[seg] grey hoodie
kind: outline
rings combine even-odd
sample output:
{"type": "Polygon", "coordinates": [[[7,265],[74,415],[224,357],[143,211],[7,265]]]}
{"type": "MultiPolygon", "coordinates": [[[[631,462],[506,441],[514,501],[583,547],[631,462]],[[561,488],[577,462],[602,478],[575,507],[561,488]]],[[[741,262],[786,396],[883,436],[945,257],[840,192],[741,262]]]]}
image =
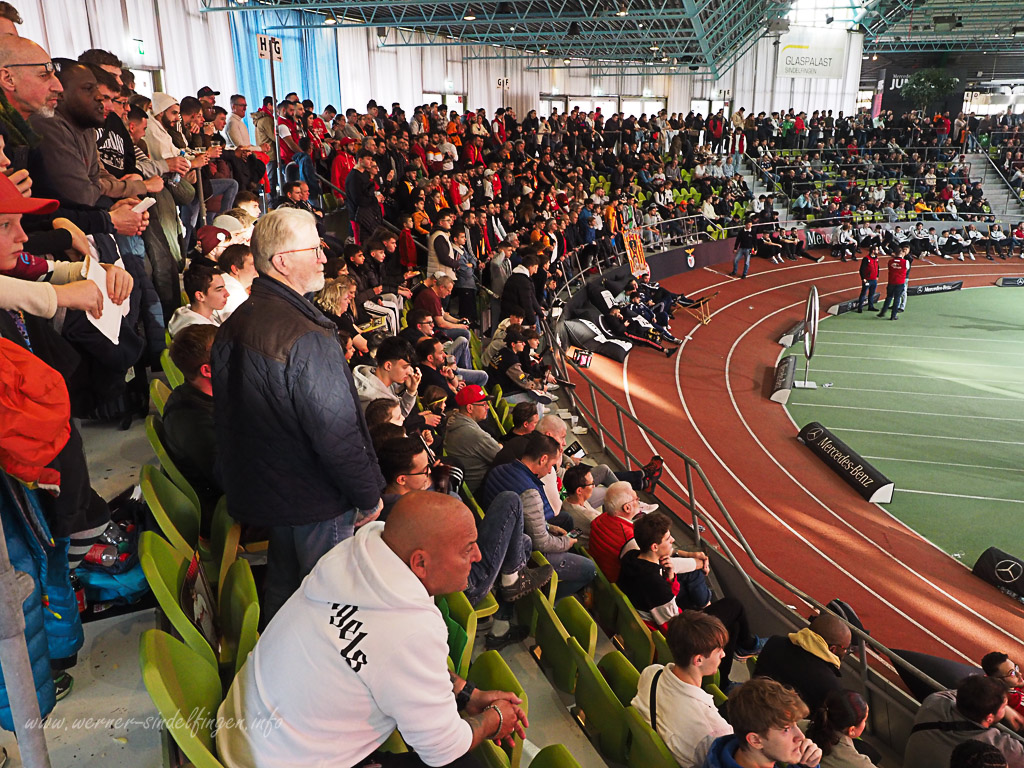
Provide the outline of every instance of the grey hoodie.
{"type": "Polygon", "coordinates": [[[387,399],[400,402],[403,419],[409,416],[416,404],[416,396],[408,391],[404,385],[393,384],[388,388],[375,374],[376,366],[361,365],[354,368],[353,375],[361,409],[365,412],[367,405],[377,399],[387,399]]]}

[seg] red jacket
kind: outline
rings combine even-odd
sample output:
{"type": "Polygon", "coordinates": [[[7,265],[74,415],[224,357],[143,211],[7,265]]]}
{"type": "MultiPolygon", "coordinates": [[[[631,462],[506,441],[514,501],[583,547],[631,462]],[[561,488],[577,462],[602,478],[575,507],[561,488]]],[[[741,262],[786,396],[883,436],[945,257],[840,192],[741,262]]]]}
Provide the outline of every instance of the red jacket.
{"type": "Polygon", "coordinates": [[[879,272],[879,265],[877,257],[870,255],[864,257],[860,266],[860,275],[863,280],[877,280],[879,272]]]}
{"type": "Polygon", "coordinates": [[[887,279],[888,285],[898,285],[906,283],[909,266],[909,262],[905,259],[898,256],[894,256],[888,260],[887,267],[887,279]]]}
{"type": "Polygon", "coordinates": [[[610,582],[615,583],[618,579],[620,571],[620,555],[626,543],[633,538],[633,521],[605,513],[600,515],[591,522],[590,542],[587,550],[610,582]]]}

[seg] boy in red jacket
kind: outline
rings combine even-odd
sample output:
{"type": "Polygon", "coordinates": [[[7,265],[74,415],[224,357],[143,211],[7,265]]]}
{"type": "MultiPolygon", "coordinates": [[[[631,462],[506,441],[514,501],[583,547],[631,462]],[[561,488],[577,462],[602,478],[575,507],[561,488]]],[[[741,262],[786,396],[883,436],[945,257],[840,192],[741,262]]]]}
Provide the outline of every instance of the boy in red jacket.
{"type": "Polygon", "coordinates": [[[892,302],[891,320],[897,319],[901,301],[905,293],[907,276],[909,268],[909,261],[908,256],[909,248],[904,247],[888,260],[887,267],[887,291],[885,301],[877,317],[883,317],[892,302]]]}
{"type": "Polygon", "coordinates": [[[865,298],[867,298],[869,311],[877,311],[873,303],[879,271],[878,254],[878,248],[871,248],[868,253],[862,260],[860,267],[860,275],[862,282],[862,287],[857,306],[857,312],[862,314],[865,298]]]}

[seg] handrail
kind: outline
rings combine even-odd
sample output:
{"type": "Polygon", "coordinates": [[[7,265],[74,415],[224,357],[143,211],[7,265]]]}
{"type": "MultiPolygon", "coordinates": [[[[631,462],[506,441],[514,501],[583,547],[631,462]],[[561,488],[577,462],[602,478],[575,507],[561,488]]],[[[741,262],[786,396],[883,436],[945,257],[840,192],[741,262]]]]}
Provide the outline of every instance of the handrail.
{"type": "Polygon", "coordinates": [[[977,138],[973,133],[968,133],[968,144],[974,148],[977,154],[983,155],[985,159],[1002,181],[1008,191],[1008,199],[1012,199],[1016,202],[1018,207],[1024,209],[1024,201],[1021,197],[1020,191],[1014,189],[986,149],[982,146],[977,138]]]}
{"type": "MultiPolygon", "coordinates": [[[[592,410],[587,408],[575,389],[567,388],[570,404],[597,434],[602,450],[606,450],[608,441],[621,450],[627,469],[632,461],[641,467],[644,461],[629,449],[624,424],[629,422],[666,452],[683,461],[685,471],[686,499],[659,480],[658,485],[661,490],[691,513],[695,545],[701,546],[701,523],[713,534],[722,552],[761,604],[771,612],[779,610],[764,597],[770,593],[765,587],[750,577],[726,542],[719,522],[704,510],[696,500],[693,477],[695,473],[736,541],[754,566],[766,577],[820,612],[830,612],[826,606],[776,573],[760,560],[711,484],[699,462],[662,437],[624,408],[566,355],[557,331],[544,322],[545,335],[556,364],[564,378],[570,367],[589,387],[592,410]],[[615,409],[618,439],[598,413],[598,395],[615,409]]],[[[866,688],[868,669],[866,655],[868,647],[921,679],[936,691],[945,690],[944,686],[899,656],[865,632],[844,620],[853,635],[861,640],[861,678],[866,688]]],[[[585,276],[581,274],[573,277],[561,291],[568,291],[573,282],[585,276]]]]}

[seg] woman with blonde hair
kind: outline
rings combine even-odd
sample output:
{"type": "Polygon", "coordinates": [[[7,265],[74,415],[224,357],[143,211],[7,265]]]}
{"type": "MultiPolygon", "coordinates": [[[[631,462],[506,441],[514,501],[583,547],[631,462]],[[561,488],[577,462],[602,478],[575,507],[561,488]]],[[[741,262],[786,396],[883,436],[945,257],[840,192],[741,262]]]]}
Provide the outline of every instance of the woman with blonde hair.
{"type": "Polygon", "coordinates": [[[349,335],[355,348],[359,354],[366,354],[368,350],[367,341],[361,334],[355,324],[355,318],[350,306],[356,290],[356,281],[348,275],[341,275],[336,278],[326,280],[324,286],[314,297],[314,302],[337,327],[341,331],[349,335]]]}

